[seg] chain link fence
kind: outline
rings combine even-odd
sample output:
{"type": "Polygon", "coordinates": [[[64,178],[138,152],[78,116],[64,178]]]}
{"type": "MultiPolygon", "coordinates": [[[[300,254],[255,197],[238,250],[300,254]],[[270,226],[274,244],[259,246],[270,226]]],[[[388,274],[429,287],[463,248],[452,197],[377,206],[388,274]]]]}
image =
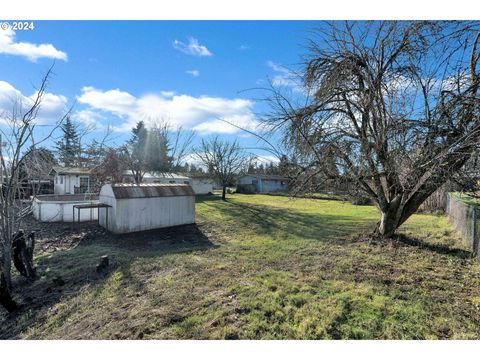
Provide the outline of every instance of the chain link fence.
{"type": "Polygon", "coordinates": [[[451,194],[447,194],[447,201],[446,212],[450,222],[460,233],[464,239],[468,241],[469,246],[474,256],[478,256],[479,252],[480,218],[480,209],[478,205],[467,203],[457,198],[451,194]]]}

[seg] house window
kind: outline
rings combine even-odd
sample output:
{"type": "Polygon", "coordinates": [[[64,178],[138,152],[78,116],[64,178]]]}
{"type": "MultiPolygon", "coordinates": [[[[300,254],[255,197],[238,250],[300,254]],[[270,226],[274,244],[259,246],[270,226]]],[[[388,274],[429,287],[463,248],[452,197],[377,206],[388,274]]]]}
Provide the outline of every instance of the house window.
{"type": "Polygon", "coordinates": [[[60,176],[60,184],[63,184],[63,177],[65,176],[60,176]]]}
{"type": "Polygon", "coordinates": [[[84,193],[89,191],[89,177],[80,177],[80,193],[84,193]]]}
{"type": "Polygon", "coordinates": [[[189,183],[189,181],[184,181],[183,183],[188,185],[189,183]]]}
{"type": "Polygon", "coordinates": [[[252,180],[252,184],[257,185],[258,184],[258,180],[252,180]]]}
{"type": "Polygon", "coordinates": [[[169,183],[171,184],[175,184],[175,181],[174,180],[170,180],[169,183]]]}

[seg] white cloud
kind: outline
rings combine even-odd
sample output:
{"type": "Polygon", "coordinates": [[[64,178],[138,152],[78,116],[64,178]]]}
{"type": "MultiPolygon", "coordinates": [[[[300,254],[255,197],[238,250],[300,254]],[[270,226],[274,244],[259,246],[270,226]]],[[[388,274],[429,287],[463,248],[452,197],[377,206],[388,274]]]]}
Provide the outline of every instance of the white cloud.
{"type": "Polygon", "coordinates": [[[165,97],[172,97],[177,93],[174,91],[161,91],[161,95],[165,97]]]}
{"type": "Polygon", "coordinates": [[[241,45],[240,45],[238,49],[242,51],[247,50],[249,50],[251,47],[248,45],[243,44],[241,45]]]}
{"type": "Polygon", "coordinates": [[[249,131],[255,130],[257,126],[256,122],[252,121],[251,117],[247,115],[244,116],[241,115],[237,116],[233,116],[226,119],[219,119],[200,123],[192,129],[202,134],[216,133],[229,134],[234,134],[238,132],[242,129],[251,130],[249,131]]]}
{"type": "Polygon", "coordinates": [[[90,105],[94,108],[109,112],[117,116],[122,117],[133,115],[136,104],[136,98],[128,93],[117,89],[105,91],[98,90],[92,87],[84,87],[82,90],[82,95],[78,98],[79,102],[90,105]]]}
{"type": "Polygon", "coordinates": [[[213,53],[209,51],[207,47],[199,44],[198,40],[190,36],[188,44],[186,44],[176,39],[173,43],[173,47],[178,50],[186,54],[196,56],[202,57],[205,56],[213,56],[213,53]]]}
{"type": "Polygon", "coordinates": [[[174,126],[182,126],[187,129],[194,129],[201,133],[222,133],[233,134],[241,130],[225,122],[227,121],[243,128],[253,129],[257,123],[252,111],[253,101],[237,98],[232,99],[206,96],[195,97],[188,95],[179,95],[170,93],[148,94],[137,97],[119,89],[103,91],[90,87],[84,87],[81,94],[78,98],[78,102],[90,106],[89,110],[110,113],[124,120],[121,124],[113,128],[118,131],[129,131],[140,119],[148,122],[152,120],[166,119],[174,126]]]}
{"type": "Polygon", "coordinates": [[[198,77],[200,75],[200,71],[195,69],[193,70],[187,70],[186,73],[194,77],[198,77]]]}
{"type": "Polygon", "coordinates": [[[258,155],[257,153],[256,157],[257,161],[259,164],[268,165],[271,163],[278,164],[279,162],[279,160],[277,156],[271,155],[258,155]]]}
{"type": "Polygon", "coordinates": [[[275,86],[286,87],[290,87],[295,90],[302,91],[299,83],[298,76],[288,69],[280,65],[275,63],[272,61],[268,61],[267,66],[269,67],[276,73],[272,79],[272,84],[275,86]]]}
{"type": "Polygon", "coordinates": [[[46,58],[57,59],[67,61],[67,55],[65,52],[58,50],[51,44],[36,44],[25,42],[15,42],[15,32],[10,29],[5,30],[0,30],[0,53],[12,55],[23,56],[34,63],[40,58],[46,58]]]}
{"type": "MultiPolygon", "coordinates": [[[[196,167],[200,167],[204,168],[204,167],[203,163],[199,157],[196,153],[189,153],[191,154],[187,154],[183,159],[183,163],[187,163],[191,165],[195,165],[196,167]]],[[[203,154],[202,152],[201,154],[203,154]]]]}
{"type": "MultiPolygon", "coordinates": [[[[22,113],[31,106],[37,94],[36,92],[28,96],[23,94],[17,89],[6,81],[0,81],[0,118],[5,119],[12,111],[15,106],[22,113]]],[[[51,123],[60,120],[66,112],[68,99],[64,96],[46,92],[43,97],[37,116],[37,123],[51,123]]]]}
{"type": "Polygon", "coordinates": [[[89,128],[92,128],[96,130],[99,130],[104,128],[103,123],[102,125],[101,121],[106,118],[101,114],[98,112],[94,111],[90,109],[84,109],[86,110],[81,110],[74,113],[72,117],[73,119],[74,120],[80,123],[89,128]]]}

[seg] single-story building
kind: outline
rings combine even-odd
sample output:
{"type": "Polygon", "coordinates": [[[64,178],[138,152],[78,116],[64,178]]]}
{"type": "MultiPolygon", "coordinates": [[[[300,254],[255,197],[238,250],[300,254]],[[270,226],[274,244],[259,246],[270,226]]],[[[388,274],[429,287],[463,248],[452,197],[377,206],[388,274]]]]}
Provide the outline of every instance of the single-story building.
{"type": "Polygon", "coordinates": [[[185,184],[106,184],[102,186],[99,198],[100,203],[110,206],[99,211],[99,224],[114,233],[120,234],[195,223],[195,194],[190,186],[185,184]]]}
{"type": "Polygon", "coordinates": [[[191,176],[190,179],[191,179],[189,183],[193,189],[196,195],[204,195],[213,193],[214,185],[215,187],[215,182],[213,179],[206,177],[195,176],[191,176]]]}
{"type": "Polygon", "coordinates": [[[290,178],[284,176],[278,175],[250,174],[246,174],[238,179],[237,186],[237,192],[254,193],[266,193],[273,192],[288,191],[289,184],[290,182],[290,178]]]}
{"type": "Polygon", "coordinates": [[[91,170],[87,168],[77,167],[68,167],[54,166],[49,174],[54,177],[54,194],[58,195],[73,194],[82,194],[91,192],[91,170]]]}
{"type": "MultiPolygon", "coordinates": [[[[156,172],[146,172],[143,177],[142,183],[149,184],[149,183],[170,184],[185,184],[191,186],[196,195],[208,194],[213,192],[214,180],[206,177],[190,177],[183,175],[174,173],[156,172]]],[[[134,177],[132,171],[128,170],[123,173],[123,178],[124,182],[133,183],[134,181],[134,177]]]]}

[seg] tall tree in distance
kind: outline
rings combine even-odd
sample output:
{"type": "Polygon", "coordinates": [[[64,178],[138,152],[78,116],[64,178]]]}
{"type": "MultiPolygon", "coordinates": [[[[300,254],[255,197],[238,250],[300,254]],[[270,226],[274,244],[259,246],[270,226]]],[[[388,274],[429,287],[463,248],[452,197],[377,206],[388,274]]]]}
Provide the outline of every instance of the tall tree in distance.
{"type": "Polygon", "coordinates": [[[182,170],[182,163],[190,147],[194,137],[194,132],[185,132],[180,126],[173,130],[168,122],[164,120],[158,121],[151,120],[151,128],[147,128],[144,121],[139,121],[132,130],[132,135],[124,149],[128,166],[127,166],[132,173],[134,180],[137,184],[141,183],[146,172],[151,172],[164,173],[173,171],[182,170]]]}
{"type": "Polygon", "coordinates": [[[155,122],[148,131],[145,147],[145,164],[148,171],[165,173],[170,171],[172,167],[172,158],[170,154],[169,125],[165,122],[161,123],[155,122]]]}
{"type": "Polygon", "coordinates": [[[273,129],[283,129],[284,143],[298,158],[300,184],[320,174],[327,178],[342,176],[353,184],[374,202],[380,210],[381,216],[375,231],[376,236],[388,238],[408,219],[431,194],[449,179],[457,175],[480,145],[480,45],[480,24],[475,22],[409,21],[349,21],[324,23],[319,28],[312,41],[302,74],[305,96],[302,103],[294,101],[275,88],[271,98],[272,112],[264,121],[273,129]]]}
{"type": "Polygon", "coordinates": [[[251,161],[251,156],[242,150],[237,141],[231,142],[220,140],[217,136],[209,140],[202,140],[202,145],[194,151],[197,157],[216,179],[222,187],[222,200],[226,200],[226,188],[235,181],[235,180],[242,172],[246,172],[251,161]]]}
{"type": "Polygon", "coordinates": [[[135,183],[140,184],[142,181],[146,171],[145,160],[145,149],[148,135],[148,131],[143,121],[139,121],[136,125],[132,130],[131,138],[126,145],[125,150],[127,155],[128,163],[128,167],[132,174],[134,178],[135,183]]]}
{"type": "Polygon", "coordinates": [[[59,159],[63,166],[67,167],[76,166],[80,166],[81,148],[78,132],[77,126],[73,122],[69,115],[65,121],[60,127],[63,133],[62,138],[57,142],[56,147],[59,159]]]}

